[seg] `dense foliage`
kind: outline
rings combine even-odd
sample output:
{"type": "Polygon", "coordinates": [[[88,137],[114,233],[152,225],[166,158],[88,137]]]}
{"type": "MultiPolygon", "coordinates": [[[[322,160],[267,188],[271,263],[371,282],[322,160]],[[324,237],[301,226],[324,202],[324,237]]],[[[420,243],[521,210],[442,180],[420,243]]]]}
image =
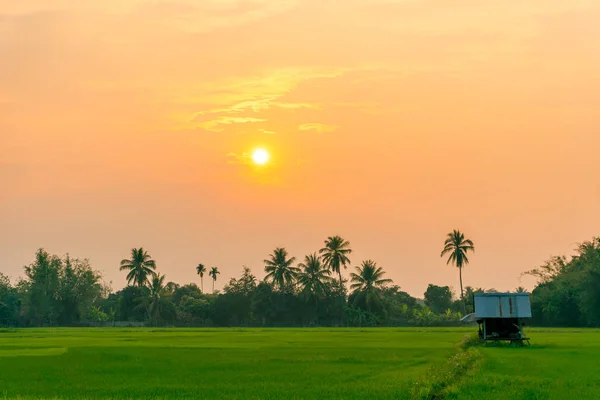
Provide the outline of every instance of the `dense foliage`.
{"type": "MultiPolygon", "coordinates": [[[[104,284],[100,273],[92,268],[88,261],[52,255],[41,249],[36,253],[34,262],[24,268],[24,278],[14,284],[0,272],[0,326],[71,326],[140,325],[173,326],[420,326],[458,325],[462,315],[473,311],[473,293],[484,291],[467,286],[464,291],[464,303],[455,297],[448,286],[429,285],[421,301],[411,296],[385,277],[385,270],[372,260],[363,261],[350,275],[350,280],[343,278],[342,271],[349,263],[350,248],[348,241],[336,236],[327,239],[322,251],[306,255],[299,264],[284,248],[277,248],[264,260],[265,279],[261,282],[248,267],[243,267],[240,278],[231,278],[219,293],[214,291],[214,284],[219,275],[218,267],[193,266],[202,283],[205,272],[212,279],[213,293],[206,293],[194,283],[183,285],[167,281],[166,276],[157,272],[156,264],[144,249],[131,249],[131,258],[121,262],[120,269],[126,271],[129,285],[114,293],[104,284]]],[[[540,280],[532,294],[533,324],[551,326],[600,326],[600,238],[579,245],[573,258],[555,257],[540,267],[527,272],[540,280]]]]}
{"type": "MultiPolygon", "coordinates": [[[[92,269],[87,261],[74,260],[69,257],[61,258],[39,250],[33,263],[25,268],[25,278],[13,286],[6,276],[0,275],[0,326],[103,326],[118,325],[215,326],[403,326],[413,325],[426,326],[458,324],[460,317],[456,301],[426,297],[427,305],[403,291],[385,276],[385,270],[372,260],[363,261],[350,276],[350,282],[342,276],[341,270],[349,263],[349,243],[338,236],[328,238],[322,251],[309,254],[299,263],[283,248],[278,248],[264,261],[265,279],[261,282],[248,267],[243,267],[240,278],[231,278],[221,292],[206,293],[194,283],[182,285],[167,281],[165,275],[156,272],[156,264],[144,249],[132,249],[131,258],[121,261],[120,269],[127,272],[126,280],[131,284],[116,292],[111,292],[103,285],[100,273],[92,269]]],[[[201,281],[206,271],[214,283],[218,279],[219,269],[198,264],[195,269],[201,281]]],[[[429,291],[442,291],[452,297],[450,289],[430,285],[429,291]]]]}
{"type": "Polygon", "coordinates": [[[578,246],[575,254],[570,258],[559,256],[553,257],[541,266],[525,273],[537,277],[539,282],[532,294],[532,307],[533,319],[531,323],[542,326],[555,326],[576,327],[583,326],[600,327],[600,238],[594,238],[590,241],[587,241],[578,246]]]}
{"type": "Polygon", "coordinates": [[[87,260],[72,259],[69,255],[63,258],[49,254],[43,250],[38,250],[34,263],[24,268],[25,278],[21,280],[13,287],[7,277],[0,274],[0,325],[21,325],[28,326],[51,325],[70,325],[78,322],[87,317],[102,299],[106,298],[108,291],[101,279],[100,273],[92,269],[87,260]]]}

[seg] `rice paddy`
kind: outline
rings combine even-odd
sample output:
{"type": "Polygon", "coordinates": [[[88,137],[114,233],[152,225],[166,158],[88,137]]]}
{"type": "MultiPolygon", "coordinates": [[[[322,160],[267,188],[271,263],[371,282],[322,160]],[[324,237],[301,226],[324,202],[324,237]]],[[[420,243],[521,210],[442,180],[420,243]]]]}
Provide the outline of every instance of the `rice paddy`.
{"type": "Polygon", "coordinates": [[[0,330],[0,398],[11,399],[412,399],[416,398],[495,399],[560,399],[569,398],[588,399],[600,398],[600,379],[596,372],[600,351],[600,330],[529,330],[533,346],[524,348],[479,346],[463,349],[456,345],[473,329],[442,328],[322,329],[57,329],[0,330]]]}

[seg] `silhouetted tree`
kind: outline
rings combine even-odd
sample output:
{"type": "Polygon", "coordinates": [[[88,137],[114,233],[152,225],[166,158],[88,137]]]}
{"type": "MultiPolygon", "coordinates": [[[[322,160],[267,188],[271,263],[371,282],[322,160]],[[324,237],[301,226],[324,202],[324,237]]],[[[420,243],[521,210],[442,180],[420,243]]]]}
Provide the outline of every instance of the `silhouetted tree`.
{"type": "Polygon", "coordinates": [[[139,287],[144,286],[147,282],[149,277],[155,275],[156,265],[155,260],[152,260],[150,255],[142,248],[137,249],[133,248],[131,251],[131,258],[122,260],[120,268],[121,271],[125,270],[129,272],[127,276],[127,281],[129,285],[132,282],[139,287]]]}
{"type": "Polygon", "coordinates": [[[474,252],[475,248],[473,242],[469,239],[465,239],[464,234],[457,230],[455,230],[448,234],[444,244],[444,248],[441,254],[441,258],[448,254],[450,254],[446,264],[454,264],[459,270],[459,275],[461,295],[461,299],[463,303],[464,312],[466,313],[466,304],[464,304],[464,295],[462,279],[462,268],[468,264],[469,260],[467,254],[469,251],[474,252]]]}
{"type": "Polygon", "coordinates": [[[148,314],[146,308],[139,306],[149,297],[150,289],[146,286],[141,287],[137,286],[128,286],[117,292],[117,293],[110,295],[108,300],[103,307],[103,309],[106,313],[112,306],[115,310],[115,319],[119,321],[131,321],[142,322],[146,320],[148,314]]]}
{"type": "Polygon", "coordinates": [[[21,299],[16,287],[12,286],[11,282],[7,276],[0,273],[0,326],[15,326],[19,325],[19,317],[21,305],[21,299]]]}
{"type": "Polygon", "coordinates": [[[600,238],[593,238],[592,240],[581,243],[576,249],[576,253],[570,259],[564,256],[553,257],[541,266],[525,273],[538,278],[538,284],[531,294],[533,323],[538,325],[553,326],[585,326],[596,327],[600,326],[600,238]]]}
{"type": "Polygon", "coordinates": [[[264,260],[266,276],[265,277],[265,281],[270,281],[283,292],[285,286],[294,282],[297,276],[299,269],[292,264],[295,262],[295,257],[288,258],[288,251],[284,248],[276,248],[269,257],[270,258],[264,260]]]}
{"type": "MultiPolygon", "coordinates": [[[[92,269],[88,261],[48,254],[43,249],[38,251],[33,262],[25,268],[24,278],[14,284],[0,273],[0,326],[31,326],[74,325],[88,322],[127,321],[148,321],[155,325],[169,323],[185,326],[302,326],[315,323],[325,326],[353,325],[360,326],[408,326],[458,326],[461,310],[473,311],[473,294],[485,290],[468,286],[461,290],[461,299],[455,301],[449,286],[429,285],[422,303],[396,286],[386,285],[391,281],[384,279],[383,270],[372,261],[364,261],[351,276],[351,292],[347,299],[344,279],[341,284],[330,273],[337,272],[341,278],[342,256],[336,261],[334,248],[350,250],[340,237],[326,240],[330,246],[321,252],[330,260],[327,264],[316,253],[307,255],[297,268],[285,249],[276,249],[266,262],[267,280],[260,283],[246,266],[240,278],[231,278],[220,293],[214,294],[218,268],[204,269],[213,280],[213,294],[204,294],[196,284],[179,285],[155,274],[155,264],[143,249],[135,249],[131,260],[124,260],[123,267],[128,270],[129,286],[112,294],[98,272],[92,269]]],[[[539,280],[531,294],[533,325],[600,327],[600,238],[579,244],[574,255],[553,257],[543,265],[526,272],[539,280]]],[[[473,246],[459,233],[451,235],[453,240],[444,249],[449,256],[448,262],[464,266],[468,260],[466,256],[473,246]]],[[[339,253],[347,257],[348,251],[339,253]]],[[[492,287],[484,292],[496,291],[492,287]]]]}
{"type": "Polygon", "coordinates": [[[425,293],[424,292],[425,305],[431,309],[434,313],[441,314],[445,312],[452,307],[452,292],[448,286],[440,286],[429,284],[427,289],[425,293]]]}
{"type": "Polygon", "coordinates": [[[176,288],[172,294],[171,299],[174,303],[178,306],[183,297],[188,296],[194,298],[203,298],[203,293],[199,287],[194,283],[189,283],[191,284],[182,285],[176,288]]]}
{"type": "Polygon", "coordinates": [[[154,325],[158,325],[163,319],[168,319],[174,315],[174,306],[169,299],[167,290],[164,283],[165,279],[165,275],[158,274],[154,274],[148,285],[149,292],[147,297],[144,297],[141,305],[147,310],[148,316],[154,325]]]}
{"type": "Polygon", "coordinates": [[[315,302],[315,318],[318,319],[319,307],[319,298],[326,295],[327,289],[327,283],[332,280],[330,276],[331,271],[323,265],[319,256],[315,253],[305,256],[304,262],[297,266],[302,270],[298,275],[298,282],[301,287],[302,292],[309,298],[313,298],[315,302]]]}
{"type": "Polygon", "coordinates": [[[257,284],[257,279],[252,273],[249,267],[245,266],[244,265],[241,277],[239,279],[231,278],[228,284],[224,286],[223,293],[238,293],[247,296],[251,295],[255,289],[257,284]]]}
{"type": "Polygon", "coordinates": [[[87,260],[72,259],[69,255],[62,259],[58,256],[49,254],[41,248],[36,254],[35,262],[25,267],[25,278],[18,283],[18,290],[21,294],[20,306],[24,324],[32,325],[55,325],[59,324],[68,325],[78,322],[86,318],[91,306],[108,294],[102,283],[100,273],[92,269],[87,260]]]}
{"type": "Polygon", "coordinates": [[[201,282],[201,291],[203,291],[203,278],[204,274],[206,271],[206,267],[202,264],[198,264],[197,268],[196,266],[196,271],[199,276],[200,276],[201,282]]]}
{"type": "Polygon", "coordinates": [[[381,290],[387,283],[392,283],[391,279],[383,278],[384,272],[382,268],[377,266],[376,262],[372,260],[367,260],[362,262],[361,266],[356,267],[357,273],[351,273],[351,288],[353,291],[353,305],[356,307],[363,307],[370,312],[382,309],[381,290]],[[372,308],[376,305],[376,309],[372,308]]]}
{"type": "Polygon", "coordinates": [[[217,275],[221,273],[220,272],[217,267],[212,267],[209,273],[210,278],[211,277],[213,281],[212,291],[214,294],[214,286],[217,279],[217,275]]]}
{"type": "Polygon", "coordinates": [[[323,261],[330,269],[333,273],[337,273],[339,275],[340,287],[344,286],[341,273],[342,266],[345,270],[351,261],[347,256],[353,252],[350,248],[350,243],[341,237],[336,235],[337,236],[329,237],[325,240],[325,247],[319,250],[319,253],[323,256],[323,261]]]}
{"type": "Polygon", "coordinates": [[[86,318],[88,313],[95,303],[106,297],[108,289],[103,286],[100,273],[92,269],[88,260],[73,259],[67,254],[62,261],[62,267],[59,274],[59,297],[60,307],[58,320],[60,324],[66,325],[70,325],[86,318]]]}

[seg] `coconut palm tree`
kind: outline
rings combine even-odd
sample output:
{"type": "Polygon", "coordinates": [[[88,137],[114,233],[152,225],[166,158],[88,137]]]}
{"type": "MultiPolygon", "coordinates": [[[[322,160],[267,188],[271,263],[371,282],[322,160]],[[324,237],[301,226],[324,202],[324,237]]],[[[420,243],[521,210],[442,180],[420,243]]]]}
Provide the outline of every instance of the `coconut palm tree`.
{"type": "Polygon", "coordinates": [[[201,290],[203,293],[203,278],[204,274],[206,271],[206,267],[202,264],[198,264],[197,268],[196,266],[196,271],[199,276],[200,276],[201,280],[201,290]]]}
{"type": "Polygon", "coordinates": [[[330,276],[331,272],[326,266],[324,266],[319,256],[315,253],[306,255],[303,263],[298,264],[298,268],[302,270],[297,275],[298,282],[301,286],[303,291],[317,296],[325,293],[327,288],[327,282],[331,280],[330,276]]]}
{"type": "Polygon", "coordinates": [[[350,248],[350,243],[339,236],[330,236],[325,241],[325,247],[319,250],[319,253],[322,254],[323,261],[333,273],[337,273],[339,275],[340,287],[344,286],[341,274],[341,268],[342,266],[345,270],[350,262],[348,256],[352,251],[350,248]]]}
{"type": "Polygon", "coordinates": [[[122,260],[120,264],[120,271],[128,270],[127,281],[129,285],[132,282],[139,287],[143,287],[146,283],[149,276],[155,275],[156,264],[154,260],[152,260],[150,255],[142,248],[137,249],[133,248],[131,251],[131,258],[122,260]]]}
{"type": "Polygon", "coordinates": [[[139,304],[133,309],[142,309],[146,311],[149,319],[154,325],[158,324],[162,316],[168,311],[169,299],[169,287],[172,282],[165,285],[165,275],[158,274],[154,274],[150,280],[145,285],[148,289],[143,297],[135,299],[135,302],[139,304]]]}
{"type": "Polygon", "coordinates": [[[284,248],[276,248],[270,256],[270,259],[264,259],[266,276],[265,277],[265,281],[272,281],[274,285],[278,286],[281,291],[284,289],[285,285],[291,283],[296,279],[299,269],[292,265],[296,261],[295,257],[288,258],[288,251],[284,248]]]}
{"type": "Polygon", "coordinates": [[[303,269],[298,274],[297,279],[304,293],[308,296],[314,297],[315,303],[315,314],[318,320],[319,296],[326,294],[328,283],[331,279],[330,275],[331,271],[322,263],[320,257],[315,253],[306,255],[303,263],[298,264],[298,268],[303,269]]]}
{"type": "Polygon", "coordinates": [[[164,283],[165,275],[158,274],[154,274],[151,280],[148,285],[150,292],[148,304],[148,313],[150,317],[155,324],[159,321],[163,307],[166,292],[164,283]]]}
{"type": "Polygon", "coordinates": [[[382,277],[386,274],[381,267],[377,266],[376,262],[372,260],[367,260],[362,262],[361,266],[357,266],[356,269],[357,273],[351,273],[351,280],[352,282],[351,289],[353,289],[354,305],[364,304],[369,312],[374,305],[381,306],[382,301],[380,295],[381,289],[387,284],[393,281],[382,277]]]}
{"type": "Polygon", "coordinates": [[[221,273],[220,272],[217,267],[212,267],[209,273],[209,276],[212,278],[213,282],[212,291],[214,294],[214,285],[217,279],[217,275],[221,273]]]}
{"type": "Polygon", "coordinates": [[[461,294],[461,299],[463,302],[463,307],[466,314],[466,306],[464,300],[464,295],[462,279],[462,268],[468,264],[469,260],[467,254],[469,251],[474,252],[475,250],[473,242],[469,239],[465,239],[465,235],[458,230],[453,230],[453,232],[447,234],[444,244],[444,248],[441,254],[441,258],[448,254],[449,254],[447,264],[453,263],[459,270],[459,275],[461,294]]]}

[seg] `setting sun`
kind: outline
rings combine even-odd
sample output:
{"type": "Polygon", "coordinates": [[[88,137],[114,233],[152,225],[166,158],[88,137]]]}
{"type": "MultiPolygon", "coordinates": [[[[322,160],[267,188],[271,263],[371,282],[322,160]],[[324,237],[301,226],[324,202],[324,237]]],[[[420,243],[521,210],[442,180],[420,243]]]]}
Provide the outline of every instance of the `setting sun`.
{"type": "Polygon", "coordinates": [[[270,158],[270,155],[267,150],[266,150],[262,148],[257,148],[259,149],[254,150],[252,154],[252,159],[255,164],[259,165],[263,165],[267,164],[270,158]]]}

